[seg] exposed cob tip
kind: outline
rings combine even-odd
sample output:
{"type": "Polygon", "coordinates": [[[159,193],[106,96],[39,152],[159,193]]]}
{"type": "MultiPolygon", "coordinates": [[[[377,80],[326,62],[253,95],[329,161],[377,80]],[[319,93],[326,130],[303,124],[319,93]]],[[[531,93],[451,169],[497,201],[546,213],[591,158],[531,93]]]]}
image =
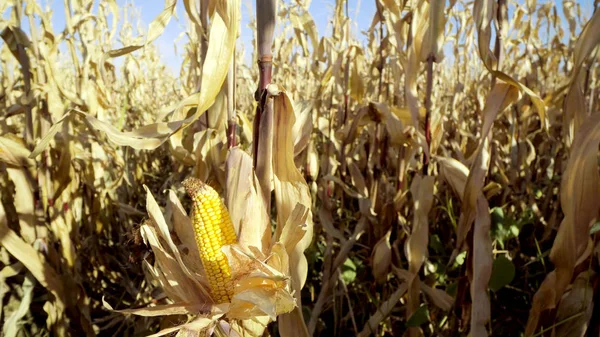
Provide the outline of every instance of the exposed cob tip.
{"type": "Polygon", "coordinates": [[[182,183],[185,189],[187,194],[193,199],[195,195],[199,193],[203,193],[203,189],[204,191],[208,185],[203,182],[199,179],[194,177],[187,177],[182,183]]]}
{"type": "Polygon", "coordinates": [[[217,192],[207,184],[196,178],[191,177],[186,179],[182,183],[186,191],[193,201],[192,212],[192,223],[194,227],[195,237],[200,257],[210,284],[212,297],[218,303],[225,303],[230,302],[233,291],[233,286],[231,280],[231,272],[227,258],[221,250],[222,246],[237,243],[237,238],[228,211],[217,192]]]}

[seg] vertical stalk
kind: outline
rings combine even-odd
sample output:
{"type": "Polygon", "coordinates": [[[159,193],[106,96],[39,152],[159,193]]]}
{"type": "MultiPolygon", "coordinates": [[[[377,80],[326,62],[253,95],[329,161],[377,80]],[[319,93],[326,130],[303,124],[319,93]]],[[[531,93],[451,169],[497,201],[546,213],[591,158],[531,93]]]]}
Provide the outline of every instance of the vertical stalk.
{"type": "MultiPolygon", "coordinates": [[[[200,38],[201,44],[201,63],[200,67],[202,70],[205,61],[208,47],[208,36],[209,24],[208,19],[209,17],[208,12],[209,0],[200,0],[200,20],[202,27],[202,34],[200,38]]],[[[204,113],[205,126],[208,130],[209,126],[209,113],[207,109],[204,113]]],[[[198,80],[198,85],[200,88],[201,79],[198,80]]],[[[198,89],[201,90],[201,88],[198,89]]]]}
{"type": "Polygon", "coordinates": [[[77,55],[75,41],[75,32],[74,28],[72,24],[71,4],[71,0],[65,0],[64,5],[66,24],[66,29],[70,37],[64,40],[68,43],[67,44],[73,65],[77,78],[76,85],[77,93],[79,96],[82,92],[81,70],[81,66],[77,55]]]}
{"type": "MultiPolygon", "coordinates": [[[[351,64],[351,50],[349,44],[349,38],[350,32],[349,34],[350,27],[349,29],[350,24],[348,4],[348,0],[345,0],[345,10],[346,16],[345,25],[347,31],[345,35],[345,41],[347,53],[346,58],[346,65],[344,71],[344,100],[343,115],[342,122],[340,126],[341,128],[346,122],[348,113],[349,93],[349,75],[351,64]]],[[[344,172],[344,170],[341,171],[344,172]]]]}
{"type": "Polygon", "coordinates": [[[405,176],[406,166],[405,155],[406,149],[404,145],[400,145],[397,165],[398,167],[398,175],[397,188],[397,192],[403,189],[404,188],[405,176]]]}
{"type": "Polygon", "coordinates": [[[270,203],[272,163],[273,111],[272,102],[267,100],[266,88],[270,84],[272,77],[272,52],[273,34],[276,23],[276,14],[277,4],[276,0],[256,0],[257,23],[258,60],[259,80],[258,89],[255,97],[258,102],[254,123],[253,136],[253,164],[259,181],[261,185],[263,200],[266,202],[267,210],[270,210],[270,203]]]}
{"type": "Polygon", "coordinates": [[[382,13],[382,7],[378,0],[377,2],[376,0],[377,14],[380,19],[379,26],[379,42],[380,40],[379,49],[379,62],[378,66],[379,74],[378,93],[380,102],[383,98],[382,88],[383,80],[383,71],[385,63],[383,57],[383,23],[384,19],[382,13]]]}
{"type": "Polygon", "coordinates": [[[235,100],[235,55],[230,65],[230,68],[227,77],[227,100],[228,122],[227,136],[228,142],[228,149],[236,146],[237,115],[236,111],[235,100]]]}
{"type": "MultiPolygon", "coordinates": [[[[23,73],[24,89],[27,97],[30,97],[31,85],[31,81],[30,64],[24,46],[17,42],[17,51],[22,73],[23,73]]],[[[33,149],[33,118],[31,105],[29,102],[25,107],[25,120],[24,137],[27,144],[33,149]]],[[[19,29],[21,25],[23,6],[22,0],[18,2],[14,7],[16,19],[19,29]]]]}
{"type": "MultiPolygon", "coordinates": [[[[435,58],[433,54],[428,57],[427,62],[427,82],[426,89],[425,100],[424,104],[426,109],[425,120],[425,136],[427,145],[430,150],[431,146],[431,97],[432,93],[433,71],[433,63],[435,58]]],[[[424,152],[423,157],[423,176],[428,174],[429,159],[424,152]]]]}
{"type": "Polygon", "coordinates": [[[201,58],[203,62],[206,56],[207,51],[208,47],[208,35],[209,24],[208,20],[209,18],[208,13],[208,9],[209,1],[205,0],[200,0],[200,20],[202,28],[200,39],[201,47],[201,58]]]}
{"type": "MultiPolygon", "coordinates": [[[[345,41],[346,55],[346,60],[344,70],[344,80],[343,84],[344,96],[342,116],[339,126],[340,129],[344,127],[348,118],[349,92],[349,75],[351,64],[351,50],[349,44],[349,32],[345,34],[346,39],[345,41]]],[[[345,151],[346,145],[344,141],[342,141],[340,154],[339,159],[341,166],[340,172],[342,176],[346,176],[346,155],[345,151]]],[[[347,30],[349,31],[348,0],[345,0],[345,10],[346,16],[345,25],[347,30]]]]}
{"type": "MultiPolygon", "coordinates": [[[[44,210],[49,219],[53,219],[55,210],[54,206],[54,188],[51,173],[52,161],[49,149],[45,149],[42,157],[43,159],[39,165],[38,178],[38,189],[41,185],[42,195],[46,195],[46,198],[41,201],[44,206],[44,210]]],[[[38,36],[37,27],[35,24],[33,13],[28,14],[32,42],[32,49],[34,58],[37,79],[37,83],[46,83],[46,77],[40,62],[43,62],[39,52],[38,46],[40,45],[38,36]]],[[[42,99],[37,107],[39,112],[36,115],[37,119],[38,131],[36,136],[32,131],[32,136],[37,137],[47,134],[51,126],[51,118],[46,100],[42,99]]],[[[34,121],[32,116],[32,127],[34,121]]]]}
{"type": "MultiPolygon", "coordinates": [[[[588,115],[592,115],[591,114],[594,110],[594,101],[595,93],[597,85],[591,87],[589,95],[588,110],[588,115]]],[[[591,70],[588,70],[588,74],[589,72],[591,70]]]]}
{"type": "MultiPolygon", "coordinates": [[[[376,141],[376,150],[379,156],[379,160],[375,165],[373,177],[374,181],[373,186],[372,204],[375,210],[380,210],[380,206],[378,204],[378,194],[381,177],[386,165],[387,156],[389,144],[388,142],[387,131],[383,123],[379,122],[377,125],[376,136],[375,143],[376,141]]],[[[383,51],[383,17],[381,5],[378,3],[377,8],[377,12],[380,17],[379,34],[380,47],[379,48],[379,68],[378,99],[383,102],[385,101],[389,101],[389,92],[386,84],[386,93],[384,96],[383,89],[385,63],[383,51]]]]}
{"type": "MultiPolygon", "coordinates": [[[[503,61],[504,54],[502,49],[503,39],[503,32],[502,32],[504,20],[506,19],[507,15],[506,0],[498,0],[498,4],[496,16],[497,18],[498,28],[496,33],[496,37],[494,50],[494,54],[496,58],[497,62],[496,70],[500,70],[501,65],[503,61]]],[[[492,87],[494,86],[496,81],[496,77],[494,75],[492,78],[492,87]]]]}

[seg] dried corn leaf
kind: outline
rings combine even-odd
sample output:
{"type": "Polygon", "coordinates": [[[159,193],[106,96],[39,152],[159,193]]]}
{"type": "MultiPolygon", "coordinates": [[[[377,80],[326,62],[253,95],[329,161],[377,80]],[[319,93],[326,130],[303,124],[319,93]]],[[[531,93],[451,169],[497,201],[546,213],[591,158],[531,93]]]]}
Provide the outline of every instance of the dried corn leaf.
{"type": "Polygon", "coordinates": [[[516,88],[510,85],[498,81],[489,94],[485,106],[483,113],[483,122],[481,134],[481,140],[475,153],[474,158],[464,190],[464,201],[461,208],[461,214],[457,231],[457,242],[456,247],[460,248],[464,242],[474,220],[476,215],[477,199],[482,192],[489,165],[489,143],[491,140],[491,130],[496,116],[508,106],[517,100],[518,92],[516,88]]]}
{"type": "Polygon", "coordinates": [[[276,243],[269,259],[273,259],[271,264],[262,262],[252,255],[244,252],[237,245],[223,247],[223,251],[226,255],[233,271],[232,278],[235,285],[235,289],[227,315],[232,319],[251,320],[256,317],[267,316],[274,321],[278,315],[292,311],[296,306],[296,301],[289,292],[290,282],[286,276],[287,270],[279,270],[273,267],[286,269],[289,267],[286,262],[288,258],[286,251],[281,243],[276,243]]]}
{"type": "Polygon", "coordinates": [[[431,1],[429,8],[429,20],[426,33],[422,43],[423,45],[420,51],[420,61],[425,62],[432,55],[434,62],[441,62],[443,59],[444,34],[446,21],[445,14],[445,1],[431,1]]]}
{"type": "MultiPolygon", "coordinates": [[[[211,17],[211,24],[207,54],[203,67],[201,87],[206,89],[188,97],[180,102],[172,115],[171,122],[160,122],[144,126],[129,132],[122,132],[118,130],[111,124],[79,111],[72,110],[71,112],[84,116],[87,122],[95,129],[104,132],[110,140],[120,146],[130,146],[137,149],[155,149],[169,139],[176,158],[183,159],[190,155],[183,146],[181,130],[189,126],[201,116],[214,102],[226,77],[232,57],[239,24],[239,0],[225,2],[222,6],[226,6],[226,17],[215,14],[211,17]],[[184,118],[191,108],[196,108],[196,112],[189,117],[184,118]]],[[[57,124],[62,122],[68,116],[64,115],[49,131],[38,144],[30,157],[35,157],[44,149],[58,130],[57,124]]],[[[159,18],[158,23],[165,21],[159,18]]],[[[223,13],[221,10],[213,13],[223,13]]],[[[153,36],[158,33],[154,32],[153,36]]]]}
{"type": "Polygon", "coordinates": [[[342,232],[334,226],[333,216],[330,209],[329,211],[326,207],[321,207],[318,214],[319,220],[321,225],[328,234],[344,243],[346,239],[342,232]]]}
{"type": "MultiPolygon", "coordinates": [[[[464,189],[464,193],[457,233],[457,243],[456,248],[460,249],[466,238],[467,234],[471,229],[471,225],[475,222],[472,249],[473,258],[472,271],[470,275],[471,287],[471,296],[473,303],[471,314],[471,335],[476,336],[487,336],[486,325],[490,318],[490,311],[487,287],[492,268],[491,241],[489,234],[491,223],[488,204],[483,194],[483,188],[490,161],[489,144],[492,138],[491,130],[496,116],[518,98],[518,90],[514,86],[498,81],[488,96],[483,113],[482,138],[476,151],[474,157],[464,189]]],[[[457,255],[455,250],[452,259],[457,255]]]]}
{"type": "Polygon", "coordinates": [[[30,309],[30,305],[32,304],[35,282],[32,276],[28,273],[25,278],[21,287],[23,294],[17,310],[13,312],[5,319],[2,331],[4,337],[17,337],[19,333],[24,327],[23,321],[30,309]]]}
{"type": "Polygon", "coordinates": [[[296,114],[296,120],[293,127],[292,132],[294,136],[294,155],[296,156],[302,152],[308,145],[313,129],[312,120],[312,114],[313,104],[309,101],[301,101],[296,103],[294,110],[296,114]]]}
{"type": "Polygon", "coordinates": [[[238,148],[233,148],[229,152],[226,164],[227,180],[227,189],[226,204],[230,212],[232,222],[238,234],[238,243],[245,249],[249,247],[255,247],[261,250],[263,254],[267,253],[271,245],[271,228],[269,218],[259,191],[259,184],[252,167],[252,158],[247,154],[238,148]],[[245,210],[253,210],[250,212],[245,210]]]}
{"type": "Polygon", "coordinates": [[[472,302],[471,317],[471,328],[470,335],[475,337],[484,336],[488,336],[486,325],[490,320],[491,311],[488,293],[488,286],[492,271],[493,260],[492,255],[492,242],[490,237],[491,219],[489,212],[489,206],[485,197],[481,196],[477,198],[475,223],[474,226],[472,256],[473,266],[472,264],[471,293],[472,302]]]}
{"type": "MultiPolygon", "coordinates": [[[[419,106],[417,88],[417,80],[420,70],[420,64],[419,59],[424,35],[427,28],[427,24],[428,18],[426,14],[429,8],[429,3],[422,1],[418,7],[413,9],[412,14],[411,26],[413,27],[410,34],[412,35],[412,42],[408,48],[407,62],[403,66],[406,72],[405,85],[405,91],[408,107],[411,114],[412,124],[419,131],[419,106]]],[[[401,34],[397,30],[396,34],[401,34]]]]}
{"type": "MultiPolygon", "coordinates": [[[[169,328],[164,329],[147,337],[156,337],[163,336],[171,334],[175,332],[185,331],[192,332],[196,337],[200,332],[208,333],[212,334],[212,330],[219,319],[224,315],[221,311],[216,313],[212,313],[207,317],[198,317],[188,323],[183,324],[175,327],[169,328]]],[[[179,334],[176,336],[180,336],[179,334]]]]}
{"type": "Polygon", "coordinates": [[[128,54],[141,48],[151,43],[162,34],[166,26],[169,22],[175,11],[177,0],[169,0],[165,3],[165,7],[163,10],[150,24],[148,32],[145,43],[140,45],[132,45],[123,47],[119,49],[108,51],[104,57],[116,57],[128,54]]]}
{"type": "Polygon", "coordinates": [[[24,167],[32,166],[33,162],[29,159],[30,151],[26,148],[24,143],[22,139],[17,137],[12,134],[7,134],[0,137],[0,162],[3,162],[15,167],[19,167],[26,166],[24,167]]]}
{"type": "MultiPolygon", "coordinates": [[[[34,196],[34,187],[33,187],[31,174],[26,169],[21,169],[7,168],[8,176],[15,186],[14,203],[19,221],[20,232],[21,236],[28,244],[32,244],[37,239],[36,226],[37,221],[36,220],[34,196]]],[[[48,199],[48,195],[42,195],[42,198],[48,199]]]]}
{"type": "MultiPolygon", "coordinates": [[[[454,300],[450,295],[441,289],[433,288],[422,282],[420,284],[420,290],[430,298],[435,305],[441,309],[446,311],[450,310],[453,304],[454,300]]],[[[394,273],[402,280],[407,281],[410,279],[412,274],[407,270],[394,267],[393,268],[394,273]]]]}
{"type": "MultiPolygon", "coordinates": [[[[274,139],[278,139],[273,144],[273,167],[274,185],[277,214],[277,226],[275,234],[275,242],[282,236],[284,229],[298,203],[306,208],[308,212],[306,222],[303,226],[304,235],[292,251],[288,252],[290,259],[292,285],[298,302],[298,306],[301,307],[299,296],[307,276],[307,263],[304,252],[312,240],[313,233],[310,191],[303,177],[294,164],[294,141],[292,131],[295,120],[294,104],[284,90],[269,85],[269,91],[270,95],[277,94],[274,98],[274,139]]],[[[301,314],[287,314],[279,317],[280,327],[280,334],[287,336],[291,336],[306,330],[304,321],[301,314]]]]}
{"type": "Polygon", "coordinates": [[[374,277],[377,282],[385,282],[387,279],[387,274],[389,273],[392,260],[392,252],[391,245],[390,241],[391,229],[386,232],[386,233],[376,244],[373,249],[371,256],[371,260],[372,272],[374,277]]]}
{"type": "Polygon", "coordinates": [[[151,246],[157,258],[157,263],[161,266],[160,271],[170,274],[167,279],[175,297],[170,297],[183,302],[189,302],[190,298],[200,302],[210,302],[210,297],[205,288],[195,276],[195,274],[184,264],[179,250],[174,243],[170,233],[169,228],[159,207],[151,193],[145,185],[144,187],[147,193],[146,204],[148,214],[151,220],[141,227],[143,235],[151,246]],[[166,243],[166,248],[162,245],[161,240],[166,243]]]}
{"type": "Polygon", "coordinates": [[[499,70],[496,58],[489,48],[491,36],[491,26],[496,15],[494,8],[495,1],[490,0],[475,0],[473,11],[474,20],[477,28],[478,38],[478,49],[480,57],[488,71],[497,78],[513,86],[521,92],[525,92],[531,99],[535,106],[540,118],[542,128],[547,129],[546,107],[543,100],[534,92],[520,82],[503,72],[499,70]]]}
{"type": "Polygon", "coordinates": [[[534,333],[542,311],[555,308],[570,282],[575,268],[587,255],[589,243],[589,231],[600,210],[600,178],[598,170],[598,147],[600,143],[600,114],[596,113],[586,119],[582,125],[573,142],[566,170],[563,174],[560,191],[561,201],[564,217],[561,223],[549,257],[557,268],[547,276],[535,295],[525,333],[528,336],[534,333]]]}
{"type": "Polygon", "coordinates": [[[575,280],[570,291],[566,292],[563,296],[557,309],[556,317],[556,321],[560,323],[555,327],[555,335],[558,337],[582,337],[586,334],[593,313],[594,305],[593,299],[594,293],[594,289],[591,283],[591,276],[594,276],[593,272],[582,272],[575,280]]]}
{"type": "Polygon", "coordinates": [[[0,204],[0,245],[4,247],[7,251],[24,265],[36,279],[43,286],[55,296],[57,306],[63,308],[64,291],[63,286],[57,273],[33,247],[22,240],[15,232],[8,228],[4,207],[0,204]]]}
{"type": "Polygon", "coordinates": [[[440,167],[440,174],[450,185],[459,198],[463,200],[465,188],[469,174],[469,169],[463,164],[457,160],[453,158],[443,157],[436,157],[436,161],[440,167]]]}
{"type": "Polygon", "coordinates": [[[408,297],[407,318],[410,318],[420,305],[419,293],[420,283],[419,272],[427,257],[428,241],[429,232],[428,215],[433,203],[434,187],[434,177],[417,175],[414,179],[410,188],[414,203],[414,211],[412,229],[410,236],[406,241],[405,246],[405,252],[409,265],[409,270],[412,275],[408,282],[408,297]]]}
{"type": "Polygon", "coordinates": [[[573,119],[573,130],[577,132],[588,115],[585,102],[585,94],[581,84],[585,70],[584,63],[592,54],[594,50],[600,43],[600,34],[597,33],[600,31],[600,11],[595,11],[593,16],[586,24],[577,40],[573,53],[573,70],[571,76],[570,86],[566,98],[565,111],[569,124],[571,119],[573,119]]]}
{"type": "Polygon", "coordinates": [[[130,314],[148,317],[154,317],[166,315],[185,315],[189,313],[207,314],[219,306],[212,306],[205,303],[180,303],[161,305],[156,306],[132,309],[126,309],[116,310],[107,302],[103,298],[102,301],[104,307],[108,310],[125,314],[130,314]]]}
{"type": "Polygon", "coordinates": [[[402,283],[390,296],[385,302],[383,302],[376,312],[370,317],[362,331],[357,336],[362,337],[370,336],[376,334],[377,330],[377,326],[391,313],[393,309],[404,295],[407,290],[407,283],[402,283]]]}
{"type": "Polygon", "coordinates": [[[156,261],[156,266],[154,269],[154,273],[168,297],[177,303],[194,301],[203,302],[212,302],[205,289],[192,279],[187,276],[192,274],[183,270],[188,268],[181,265],[161,244],[155,228],[145,223],[140,229],[144,239],[154,252],[156,261]]]}
{"type": "Polygon", "coordinates": [[[183,265],[188,266],[190,273],[194,274],[196,280],[202,284],[206,290],[208,287],[208,283],[200,276],[204,274],[204,269],[201,262],[195,239],[195,235],[191,221],[184,209],[180,201],[173,190],[169,190],[168,205],[171,209],[171,227],[183,245],[178,246],[183,265]]]}
{"type": "Polygon", "coordinates": [[[318,50],[318,43],[319,43],[317,27],[312,17],[308,11],[305,10],[300,13],[293,11],[290,12],[290,20],[294,28],[297,37],[299,42],[303,49],[305,55],[309,57],[310,53],[307,45],[304,43],[303,34],[307,34],[311,41],[312,49],[314,51],[318,50]]]}

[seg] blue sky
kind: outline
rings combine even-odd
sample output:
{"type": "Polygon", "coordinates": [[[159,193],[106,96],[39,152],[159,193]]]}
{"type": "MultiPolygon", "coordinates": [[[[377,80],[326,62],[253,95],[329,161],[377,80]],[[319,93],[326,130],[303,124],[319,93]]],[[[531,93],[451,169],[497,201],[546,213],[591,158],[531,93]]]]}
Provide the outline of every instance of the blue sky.
{"type": "MultiPolygon", "coordinates": [[[[183,4],[180,0],[177,5],[177,18],[172,18],[162,35],[154,42],[160,50],[162,59],[174,72],[178,73],[182,57],[175,53],[174,43],[182,32],[186,30],[185,11],[183,4]]],[[[150,23],[164,8],[164,2],[159,0],[115,0],[120,8],[128,4],[132,4],[139,10],[143,26],[147,28],[150,23]]],[[[350,15],[358,24],[357,28],[363,30],[368,28],[375,12],[374,0],[349,0],[350,15]]],[[[327,30],[328,22],[334,8],[335,0],[313,0],[309,9],[315,21],[320,37],[327,30]]],[[[250,51],[253,31],[248,26],[251,16],[255,17],[255,0],[242,0],[242,19],[240,37],[241,43],[244,43],[248,55],[250,51]]],[[[65,23],[64,5],[62,0],[41,0],[42,6],[48,5],[53,10],[53,27],[56,32],[65,28],[65,23]]],[[[177,51],[181,53],[185,40],[181,39],[177,41],[177,51]]],[[[360,34],[355,27],[354,33],[360,34]]]]}
{"type": "MultiPolygon", "coordinates": [[[[182,23],[173,20],[167,27],[164,34],[157,41],[158,45],[161,50],[167,48],[170,50],[164,50],[164,61],[173,69],[179,69],[180,63],[180,57],[174,54],[172,44],[173,40],[177,37],[180,32],[185,29],[183,22],[184,14],[184,8],[178,4],[178,17],[181,19],[182,23]]],[[[351,17],[356,20],[357,26],[354,31],[355,34],[360,34],[360,30],[366,30],[370,25],[376,10],[374,0],[349,0],[349,9],[351,17]]],[[[327,31],[331,32],[331,27],[328,28],[328,23],[335,6],[335,0],[313,0],[309,9],[317,26],[320,37],[327,31]]],[[[251,43],[254,33],[248,26],[251,18],[255,17],[255,0],[242,0],[242,18],[240,36],[241,42],[245,44],[247,59],[252,48],[251,43]]],[[[152,6],[145,5],[141,6],[142,19],[148,23],[157,15],[159,14],[163,7],[161,1],[156,1],[156,5],[152,6]]],[[[143,1],[138,0],[135,4],[139,3],[143,3],[143,1]]]]}
{"type": "MultiPolygon", "coordinates": [[[[163,60],[172,71],[178,72],[181,62],[181,56],[175,53],[174,43],[182,32],[186,30],[185,24],[185,10],[180,0],[177,5],[177,14],[178,20],[173,17],[164,32],[155,42],[159,49],[163,60]]],[[[353,34],[358,37],[370,26],[375,10],[375,0],[348,0],[350,15],[354,21],[353,34]]],[[[329,35],[331,30],[329,23],[335,4],[335,0],[313,0],[309,9],[315,21],[320,36],[329,35]]],[[[147,28],[149,24],[164,8],[164,1],[158,0],[116,0],[120,8],[128,4],[137,7],[141,15],[142,25],[147,28]]],[[[256,0],[242,0],[242,22],[240,36],[240,42],[245,44],[248,58],[252,46],[250,46],[253,32],[248,26],[250,18],[255,16],[254,8],[256,0]]],[[[53,11],[53,26],[55,31],[59,31],[65,28],[65,20],[63,0],[41,0],[42,7],[49,6],[53,11]]],[[[593,0],[579,0],[584,15],[589,18],[593,10],[593,0]]],[[[181,38],[178,42],[178,50],[180,53],[185,40],[181,38]]],[[[559,14],[562,18],[562,4],[558,4],[559,14]]],[[[537,1],[539,5],[546,1],[537,1]]],[[[516,0],[522,4],[524,0],[516,0]]],[[[25,22],[24,29],[28,30],[25,22]]],[[[8,13],[4,13],[5,18],[8,13]]],[[[97,0],[95,6],[97,7],[97,0]]]]}

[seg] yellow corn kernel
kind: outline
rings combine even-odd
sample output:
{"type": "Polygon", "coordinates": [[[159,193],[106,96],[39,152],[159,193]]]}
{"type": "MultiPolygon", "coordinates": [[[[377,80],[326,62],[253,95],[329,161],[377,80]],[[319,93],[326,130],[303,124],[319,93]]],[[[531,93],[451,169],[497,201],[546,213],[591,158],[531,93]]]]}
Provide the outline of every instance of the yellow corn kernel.
{"type": "Polygon", "coordinates": [[[211,289],[212,296],[216,303],[229,303],[233,292],[233,285],[231,279],[231,272],[227,258],[221,250],[222,246],[237,243],[237,238],[228,211],[217,192],[210,186],[195,178],[187,178],[183,183],[187,193],[192,199],[192,222],[194,227],[195,237],[199,252],[211,289]]]}

